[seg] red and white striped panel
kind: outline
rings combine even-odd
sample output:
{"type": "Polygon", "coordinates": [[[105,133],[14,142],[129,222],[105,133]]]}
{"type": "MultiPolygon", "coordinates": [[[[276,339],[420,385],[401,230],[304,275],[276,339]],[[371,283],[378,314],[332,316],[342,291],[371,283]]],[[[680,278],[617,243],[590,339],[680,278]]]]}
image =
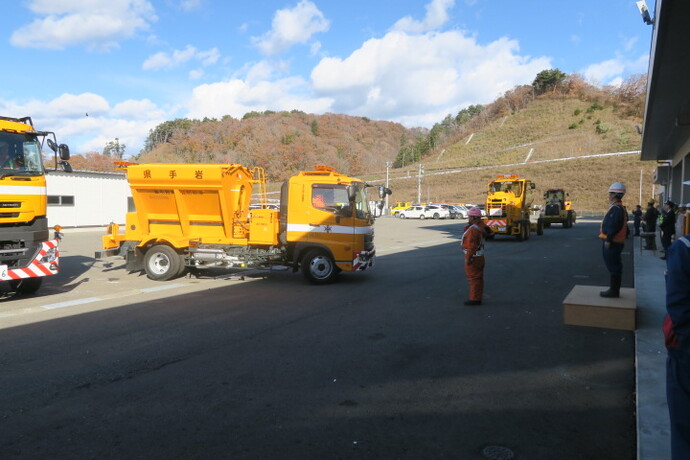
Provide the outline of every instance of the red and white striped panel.
{"type": "Polygon", "coordinates": [[[14,280],[26,278],[47,276],[57,274],[59,266],[59,255],[58,240],[44,241],[41,248],[36,256],[27,267],[8,270],[6,275],[1,278],[3,280],[14,280]],[[42,263],[41,260],[53,247],[55,250],[55,259],[47,263],[42,263]]]}
{"type": "Polygon", "coordinates": [[[486,223],[487,226],[491,227],[496,226],[500,227],[504,227],[507,225],[507,221],[503,220],[487,220],[486,223]]]}
{"type": "Polygon", "coordinates": [[[375,249],[370,251],[356,251],[354,254],[354,258],[352,266],[352,271],[363,271],[368,268],[372,268],[374,264],[375,254],[375,249]]]}

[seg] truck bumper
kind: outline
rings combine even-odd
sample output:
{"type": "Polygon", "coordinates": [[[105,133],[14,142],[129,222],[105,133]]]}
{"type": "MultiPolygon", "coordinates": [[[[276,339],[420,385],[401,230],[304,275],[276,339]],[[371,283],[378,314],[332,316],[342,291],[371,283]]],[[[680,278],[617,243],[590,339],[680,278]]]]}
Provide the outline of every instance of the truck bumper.
{"type": "Polygon", "coordinates": [[[6,265],[0,265],[0,280],[4,281],[17,280],[28,278],[47,276],[57,274],[59,270],[59,255],[58,240],[50,240],[41,243],[41,247],[35,256],[26,267],[10,268],[6,265]]]}

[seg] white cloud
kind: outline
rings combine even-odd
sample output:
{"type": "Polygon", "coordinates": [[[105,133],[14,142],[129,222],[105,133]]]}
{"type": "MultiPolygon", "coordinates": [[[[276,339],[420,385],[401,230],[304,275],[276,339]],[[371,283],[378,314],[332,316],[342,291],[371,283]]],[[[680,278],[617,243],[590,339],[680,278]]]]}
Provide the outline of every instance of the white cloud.
{"type": "Polygon", "coordinates": [[[623,48],[627,51],[631,51],[635,46],[639,38],[639,37],[636,36],[631,38],[623,37],[621,38],[623,42],[623,48]]]}
{"type": "Polygon", "coordinates": [[[153,6],[146,0],[63,0],[59,1],[47,0],[29,0],[27,7],[40,17],[14,31],[9,41],[15,46],[25,48],[65,49],[70,46],[84,45],[89,49],[106,50],[118,47],[121,40],[130,38],[140,31],[149,29],[150,23],[157,20],[153,6]]]}
{"type": "Polygon", "coordinates": [[[307,83],[299,77],[293,77],[271,81],[262,80],[252,84],[245,80],[235,79],[223,82],[201,85],[194,88],[192,96],[187,105],[188,109],[187,117],[195,118],[212,117],[220,118],[226,114],[240,119],[245,113],[252,111],[277,110],[275,111],[297,109],[312,113],[322,113],[329,110],[332,102],[329,98],[321,98],[310,95],[307,83]]]}
{"type": "Polygon", "coordinates": [[[160,52],[153,55],[146,59],[142,65],[142,70],[156,70],[164,68],[171,69],[182,65],[192,60],[200,61],[203,66],[215,64],[221,55],[216,47],[206,51],[198,51],[193,45],[187,45],[185,49],[181,50],[174,50],[170,53],[160,52]]]}
{"type": "Polygon", "coordinates": [[[165,112],[158,107],[158,106],[148,99],[143,99],[141,100],[129,100],[116,104],[109,115],[110,115],[116,118],[123,118],[139,120],[143,120],[155,118],[156,119],[161,118],[165,116],[165,112]]]}
{"type": "Polygon", "coordinates": [[[647,71],[648,59],[648,55],[643,55],[633,61],[618,57],[601,62],[592,64],[586,68],[581,72],[587,80],[595,84],[618,86],[624,79],[624,75],[635,73],[643,73],[647,71]]]}
{"type": "Polygon", "coordinates": [[[193,69],[195,70],[191,70],[188,75],[190,80],[197,80],[201,78],[204,74],[203,70],[199,69],[193,69]]]}
{"type": "Polygon", "coordinates": [[[0,100],[0,113],[26,114],[31,116],[37,129],[55,132],[59,143],[68,143],[73,154],[82,154],[92,150],[101,152],[106,142],[118,138],[127,145],[127,154],[136,154],[143,146],[150,129],[171,118],[171,114],[160,108],[148,99],[122,101],[112,108],[104,97],[91,93],[65,94],[49,101],[32,100],[27,102],[5,101],[0,100]]]}
{"type": "Polygon", "coordinates": [[[407,16],[397,21],[392,28],[392,30],[406,32],[417,33],[421,33],[437,29],[446,23],[449,18],[448,10],[454,7],[455,0],[433,0],[425,6],[426,12],[425,18],[421,21],[415,20],[411,16],[407,16]]]}
{"type": "Polygon", "coordinates": [[[323,58],[311,73],[312,83],[316,96],[334,99],[332,111],[402,122],[409,126],[429,126],[468,104],[491,102],[497,96],[519,84],[530,83],[538,72],[552,66],[548,58],[534,58],[519,56],[518,42],[503,38],[484,46],[456,31],[421,35],[411,35],[400,32],[391,32],[379,39],[370,39],[347,58],[323,58]]]}
{"type": "Polygon", "coordinates": [[[201,0],[182,0],[179,5],[182,10],[187,11],[191,11],[196,10],[201,8],[203,1],[201,0]]]}
{"type": "Polygon", "coordinates": [[[308,0],[301,0],[294,8],[277,10],[272,21],[272,29],[261,37],[253,37],[253,42],[265,55],[272,56],[285,52],[294,45],[307,43],[314,34],[327,31],[330,23],[314,3],[308,0]]]}

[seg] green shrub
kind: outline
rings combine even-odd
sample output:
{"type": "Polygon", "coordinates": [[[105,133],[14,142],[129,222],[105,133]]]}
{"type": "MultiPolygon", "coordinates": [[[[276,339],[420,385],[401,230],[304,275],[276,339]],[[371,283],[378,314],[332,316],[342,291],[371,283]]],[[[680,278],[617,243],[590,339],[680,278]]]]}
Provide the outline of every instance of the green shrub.
{"type": "Polygon", "coordinates": [[[578,108],[574,112],[574,116],[577,116],[581,114],[582,112],[582,110],[578,108]]]}
{"type": "Polygon", "coordinates": [[[595,125],[599,125],[601,124],[601,120],[599,119],[597,119],[594,123],[595,125]]]}
{"type": "Polygon", "coordinates": [[[603,124],[598,124],[595,129],[596,133],[599,134],[603,134],[609,131],[610,130],[610,126],[607,125],[602,123],[603,124]]]}
{"type": "Polygon", "coordinates": [[[575,129],[579,127],[579,124],[577,123],[573,123],[567,128],[570,129],[575,129]]]}

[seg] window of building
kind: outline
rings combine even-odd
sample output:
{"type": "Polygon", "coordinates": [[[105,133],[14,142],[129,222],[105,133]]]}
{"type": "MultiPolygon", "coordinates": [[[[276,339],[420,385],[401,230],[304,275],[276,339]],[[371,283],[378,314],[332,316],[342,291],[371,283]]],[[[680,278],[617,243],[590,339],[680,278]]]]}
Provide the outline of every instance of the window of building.
{"type": "Polygon", "coordinates": [[[47,202],[49,206],[74,206],[74,196],[47,195],[47,202]]]}

